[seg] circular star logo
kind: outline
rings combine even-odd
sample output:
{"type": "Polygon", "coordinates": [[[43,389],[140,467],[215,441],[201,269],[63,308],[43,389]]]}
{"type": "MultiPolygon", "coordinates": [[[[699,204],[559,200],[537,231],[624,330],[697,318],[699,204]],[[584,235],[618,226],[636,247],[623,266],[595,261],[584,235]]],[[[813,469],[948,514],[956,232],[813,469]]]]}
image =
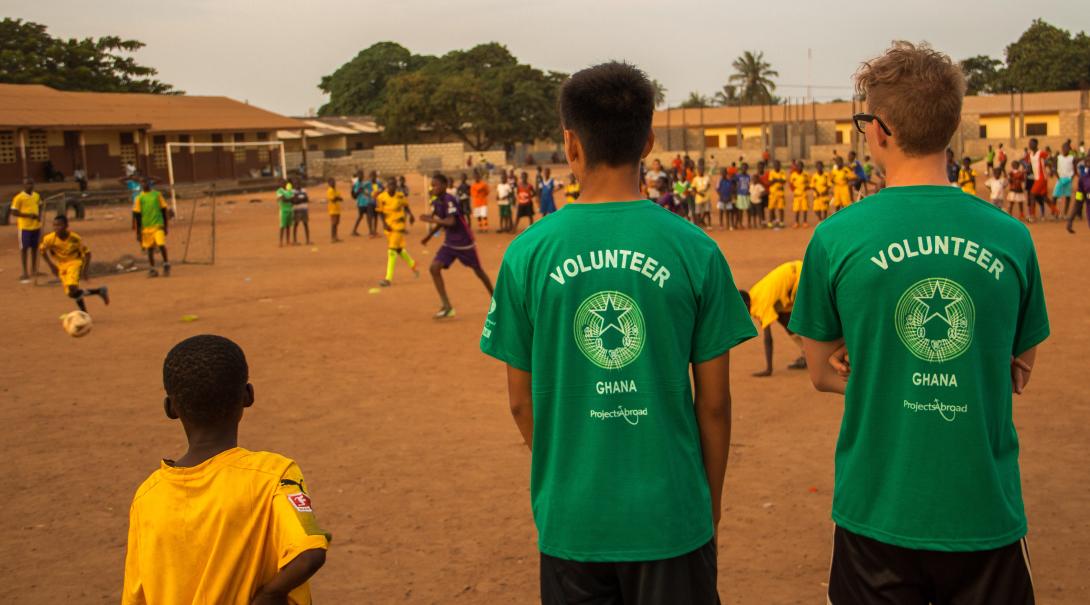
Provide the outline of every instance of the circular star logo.
{"type": "Polygon", "coordinates": [[[577,309],[574,321],[574,337],[579,350],[594,364],[605,369],[619,369],[637,359],[641,352],[645,341],[645,328],[644,317],[633,299],[625,294],[614,291],[603,291],[589,296],[577,309]]]}
{"type": "Polygon", "coordinates": [[[975,321],[975,307],[968,293],[960,284],[945,278],[928,278],[911,285],[901,297],[897,304],[894,319],[896,331],[901,340],[911,353],[919,359],[930,362],[943,362],[951,360],[963,354],[971,344],[975,321]]]}

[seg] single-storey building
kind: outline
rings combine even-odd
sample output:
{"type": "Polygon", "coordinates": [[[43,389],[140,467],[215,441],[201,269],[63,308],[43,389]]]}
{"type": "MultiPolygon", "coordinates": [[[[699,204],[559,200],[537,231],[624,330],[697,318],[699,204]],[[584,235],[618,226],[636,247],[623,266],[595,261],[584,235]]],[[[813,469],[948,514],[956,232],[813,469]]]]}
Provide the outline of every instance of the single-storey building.
{"type": "MultiPolygon", "coordinates": [[[[131,162],[142,173],[163,180],[167,178],[166,142],[201,143],[221,143],[277,141],[279,131],[301,132],[306,124],[226,97],[124,93],[69,92],[38,85],[0,84],[0,185],[16,184],[26,177],[44,181],[62,177],[69,181],[75,169],[82,168],[90,179],[117,179],[125,174],[125,165],[131,162]]],[[[197,181],[244,178],[278,166],[277,145],[263,146],[172,148],[175,181],[197,181]]]]}

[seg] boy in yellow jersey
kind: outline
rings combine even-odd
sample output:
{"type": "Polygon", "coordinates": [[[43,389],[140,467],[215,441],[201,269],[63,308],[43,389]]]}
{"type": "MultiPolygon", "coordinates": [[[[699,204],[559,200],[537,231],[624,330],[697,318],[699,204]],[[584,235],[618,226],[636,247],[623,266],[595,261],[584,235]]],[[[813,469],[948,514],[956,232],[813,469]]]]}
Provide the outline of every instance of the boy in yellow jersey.
{"type": "Polygon", "coordinates": [[[250,451],[238,446],[238,424],[255,399],[244,354],[234,342],[216,335],[198,335],[180,342],[168,353],[163,365],[164,409],[168,418],[181,421],[189,444],[187,452],[175,460],[166,459],[137,490],[130,509],[122,605],[189,605],[197,603],[224,605],[279,604],[310,605],[309,579],[324,563],[331,535],[319,528],[300,468],[293,460],[272,452],[250,451]]]}
{"type": "Polygon", "coordinates": [[[816,217],[819,222],[823,221],[828,216],[829,192],[831,180],[829,174],[824,172],[824,166],[822,161],[817,161],[815,165],[815,171],[810,180],[810,189],[814,191],[813,208],[816,217]]]}
{"type": "Polygon", "coordinates": [[[574,173],[569,175],[569,182],[565,188],[565,200],[566,204],[574,203],[579,198],[581,191],[581,186],[574,173]]]}
{"type": "Polygon", "coordinates": [[[832,206],[834,212],[842,208],[849,206],[852,202],[851,183],[856,177],[850,167],[844,165],[843,159],[837,156],[835,162],[835,167],[832,171],[831,175],[833,180],[833,195],[832,206]]]}
{"type": "Polygon", "coordinates": [[[971,160],[968,156],[962,159],[962,164],[958,174],[958,185],[962,191],[971,195],[976,195],[976,181],[977,175],[976,171],[971,168],[971,160]]]}
{"type": "Polygon", "coordinates": [[[415,222],[415,218],[404,195],[399,188],[395,177],[390,177],[386,190],[379,194],[376,201],[388,242],[388,259],[386,277],[378,283],[383,287],[389,287],[392,283],[395,265],[398,257],[406,261],[416,277],[420,277],[416,264],[405,248],[406,218],[410,225],[415,222]]]}
{"type": "Polygon", "coordinates": [[[805,164],[800,160],[795,163],[789,178],[793,196],[793,210],[795,217],[795,221],[794,228],[804,227],[808,227],[808,218],[809,206],[807,196],[807,191],[810,186],[810,177],[805,171],[805,164]]]}
{"type": "Polygon", "coordinates": [[[53,274],[59,278],[67,295],[74,300],[81,311],[87,311],[83,298],[87,295],[96,295],[101,297],[105,304],[109,305],[108,289],[104,286],[99,288],[86,290],[80,288],[80,279],[86,276],[87,269],[90,265],[91,253],[83,243],[79,235],[68,230],[68,218],[61,213],[53,220],[53,231],[43,238],[39,247],[40,253],[53,274]]]}
{"type": "Polygon", "coordinates": [[[38,260],[35,251],[39,246],[41,234],[41,204],[40,194],[34,190],[34,181],[27,178],[24,182],[24,189],[16,194],[12,200],[10,213],[18,218],[18,224],[22,270],[20,281],[25,284],[30,283],[30,276],[38,274],[38,260]],[[28,264],[31,268],[28,273],[28,264]]]}
{"type": "Polygon", "coordinates": [[[802,350],[802,339],[788,328],[801,274],[802,260],[796,260],[782,264],[751,287],[749,291],[739,290],[743,300],[749,310],[751,316],[761,327],[763,334],[766,366],[765,370],[752,374],[757,377],[767,377],[773,373],[773,345],[771,327],[773,323],[779,322],[799,347],[799,356],[787,369],[805,369],[807,365],[802,350]]]}
{"type": "Polygon", "coordinates": [[[153,189],[151,179],[143,181],[142,191],[135,199],[133,209],[133,228],[137,233],[137,240],[147,252],[150,266],[149,271],[149,277],[157,277],[158,273],[155,267],[155,250],[159,249],[163,263],[163,275],[168,278],[170,274],[170,265],[165,244],[168,227],[169,212],[167,204],[160,192],[153,189]]]}
{"type": "Polygon", "coordinates": [[[326,194],[328,209],[331,223],[331,243],[337,243],[343,241],[338,238],[338,230],[341,214],[341,206],[343,199],[336,187],[336,182],[333,177],[328,180],[328,186],[326,194]]]}
{"type": "Polygon", "coordinates": [[[783,228],[785,217],[785,186],[787,175],[782,169],[781,163],[778,159],[773,161],[772,170],[768,172],[769,184],[769,221],[772,226],[776,228],[783,228]]]}

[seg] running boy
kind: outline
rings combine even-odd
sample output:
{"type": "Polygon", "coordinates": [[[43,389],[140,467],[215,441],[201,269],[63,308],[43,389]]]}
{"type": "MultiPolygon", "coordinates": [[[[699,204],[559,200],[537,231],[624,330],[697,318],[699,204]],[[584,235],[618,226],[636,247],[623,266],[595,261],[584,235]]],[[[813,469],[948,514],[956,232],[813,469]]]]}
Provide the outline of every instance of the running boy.
{"type": "Polygon", "coordinates": [[[147,253],[149,262],[149,277],[157,277],[159,274],[155,267],[155,251],[159,250],[162,257],[163,277],[169,277],[171,268],[166,247],[166,237],[168,233],[170,213],[166,201],[158,190],[153,189],[151,179],[144,180],[142,192],[135,199],[133,209],[133,229],[136,233],[136,239],[147,253]]]}
{"type": "Polygon", "coordinates": [[[409,225],[416,221],[404,193],[399,189],[396,177],[389,177],[387,189],[378,195],[377,202],[384,230],[388,240],[388,260],[385,278],[378,283],[382,287],[389,287],[392,283],[396,262],[399,257],[408,264],[415,277],[419,277],[416,263],[409,254],[405,246],[405,233],[407,229],[406,219],[409,225]]]}
{"type": "Polygon", "coordinates": [[[639,197],[639,162],[652,150],[655,91],[645,74],[630,65],[614,62],[577,72],[561,86],[559,105],[566,157],[583,187],[582,197],[513,241],[505,254],[481,341],[482,351],[506,363],[511,412],[532,457],[530,494],[538,535],[542,603],[582,602],[699,605],[718,603],[715,533],[722,509],[722,489],[730,438],[729,350],[755,335],[719,246],[702,230],[639,197]],[[690,368],[695,386],[695,401],[690,386],[690,368]]]}
{"type": "Polygon", "coordinates": [[[341,203],[344,200],[336,188],[336,182],[334,178],[330,178],[327,182],[328,186],[326,194],[331,230],[331,243],[337,243],[341,241],[338,237],[338,228],[341,216],[341,203]]]}
{"type": "Polygon", "coordinates": [[[276,453],[247,450],[238,446],[238,427],[245,410],[254,404],[254,389],[248,381],[248,366],[242,350],[228,338],[201,334],[182,341],[168,353],[163,365],[163,383],[167,394],[162,407],[170,420],[180,420],[189,444],[187,451],[175,460],[165,459],[136,491],[130,510],[122,605],[188,605],[192,603],[215,603],[219,605],[311,604],[308,580],[323,566],[331,535],[319,528],[301,470],[295,462],[276,453]]]}
{"type": "Polygon", "coordinates": [[[457,260],[474,271],[491,296],[493,292],[491,280],[482,268],[475,242],[457,199],[446,193],[448,182],[447,177],[437,173],[431,180],[432,212],[421,216],[421,221],[434,225],[422,242],[425,246],[440,229],[446,229],[445,240],[429,268],[443,307],[435,314],[434,319],[454,318],[455,313],[447,294],[441,270],[447,269],[457,260]]]}
{"type": "Polygon", "coordinates": [[[1012,417],[1012,392],[1021,393],[1029,379],[1037,345],[1050,334],[1035,246],[1026,227],[982,200],[948,185],[943,151],[960,124],[965,78],[958,64],[929,46],[897,41],[883,56],[864,63],[856,75],[856,88],[868,111],[853,116],[889,185],[866,202],[837,213],[815,230],[805,255],[800,285],[789,327],[802,336],[812,382],[818,390],[846,394],[837,445],[832,516],[836,524],[827,599],[834,605],[866,603],[946,603],[1031,604],[1034,593],[1024,539],[1027,530],[1018,465],[1019,443],[1012,417]]]}
{"type": "Polygon", "coordinates": [[[39,248],[42,256],[52,273],[59,278],[67,295],[74,300],[81,311],[87,311],[83,298],[87,295],[96,295],[101,297],[105,304],[109,305],[108,289],[104,286],[96,289],[80,289],[80,278],[86,278],[91,259],[91,254],[79,235],[69,230],[67,216],[59,213],[53,221],[53,231],[43,238],[39,248]]]}

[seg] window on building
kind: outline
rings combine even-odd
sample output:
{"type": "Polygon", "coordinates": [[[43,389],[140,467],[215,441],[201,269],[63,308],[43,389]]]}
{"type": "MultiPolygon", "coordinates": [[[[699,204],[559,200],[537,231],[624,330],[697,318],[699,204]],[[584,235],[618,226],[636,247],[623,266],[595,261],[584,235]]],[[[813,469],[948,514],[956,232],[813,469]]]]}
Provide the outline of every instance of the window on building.
{"type": "Polygon", "coordinates": [[[773,124],[771,133],[772,145],[778,147],[784,147],[788,145],[788,132],[786,124],[773,124]]]}
{"type": "Polygon", "coordinates": [[[31,131],[28,133],[27,146],[27,153],[29,161],[41,162],[49,161],[48,139],[45,131],[31,131]]]}
{"type": "Polygon", "coordinates": [[[728,134],[726,137],[726,147],[738,147],[739,138],[737,134],[728,134]]]}
{"type": "Polygon", "coordinates": [[[213,133],[211,136],[211,142],[216,143],[222,143],[223,141],[223,135],[219,133],[213,133]]]}
{"type": "Polygon", "coordinates": [[[261,142],[270,140],[269,139],[269,133],[265,132],[258,132],[256,135],[256,140],[261,142]]]}
{"type": "Polygon", "coordinates": [[[1026,136],[1047,136],[1048,134],[1047,122],[1028,122],[1025,124],[1026,136]]]}
{"type": "MultiPolygon", "coordinates": [[[[246,160],[246,147],[234,147],[234,160],[236,164],[243,164],[246,160]]],[[[245,142],[245,133],[234,133],[233,137],[233,141],[237,143],[245,142]]]]}
{"type": "Polygon", "coordinates": [[[837,129],[835,139],[836,144],[844,144],[844,135],[843,131],[837,129]]]}
{"type": "Polygon", "coordinates": [[[134,136],[132,132],[122,132],[120,135],[120,161],[123,166],[129,163],[136,164],[137,156],[137,151],[134,136]]]}
{"type": "Polygon", "coordinates": [[[981,124],[979,127],[979,138],[985,139],[988,138],[988,134],[987,125],[981,124]]]}
{"type": "MultiPolygon", "coordinates": [[[[187,134],[179,134],[178,137],[178,143],[191,143],[191,136],[187,134]]],[[[192,148],[183,146],[176,148],[178,153],[183,153],[187,154],[192,153],[192,148]]]]}
{"type": "Polygon", "coordinates": [[[157,168],[164,169],[167,167],[166,146],[166,137],[163,135],[155,135],[152,140],[152,147],[153,165],[157,168]]]}
{"type": "Polygon", "coordinates": [[[718,148],[719,146],[720,137],[717,135],[705,135],[705,148],[718,148]]]}
{"type": "Polygon", "coordinates": [[[12,131],[0,131],[0,164],[15,163],[17,159],[15,139],[15,133],[12,131]]]}

